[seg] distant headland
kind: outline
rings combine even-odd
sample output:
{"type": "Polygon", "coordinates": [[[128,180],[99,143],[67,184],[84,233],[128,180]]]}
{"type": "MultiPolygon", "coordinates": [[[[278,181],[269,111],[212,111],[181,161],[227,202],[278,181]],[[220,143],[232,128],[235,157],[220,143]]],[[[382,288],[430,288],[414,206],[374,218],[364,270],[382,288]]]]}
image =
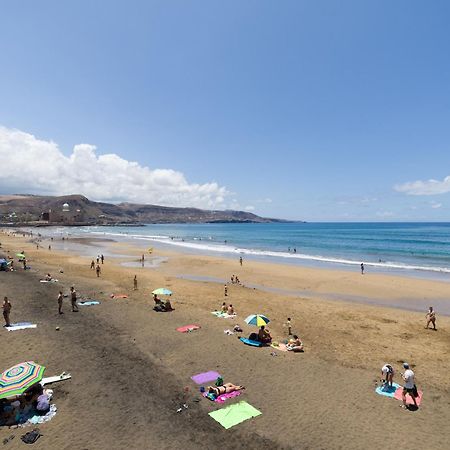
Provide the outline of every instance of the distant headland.
{"type": "Polygon", "coordinates": [[[281,219],[265,218],[246,211],[224,210],[206,210],[195,208],[168,207],[155,205],[126,203],[114,204],[92,201],[81,195],[51,196],[25,195],[0,195],[0,226],[50,226],[57,225],[62,226],[107,225],[111,226],[142,225],[148,223],[158,224],[171,223],[266,223],[289,222],[281,219]]]}

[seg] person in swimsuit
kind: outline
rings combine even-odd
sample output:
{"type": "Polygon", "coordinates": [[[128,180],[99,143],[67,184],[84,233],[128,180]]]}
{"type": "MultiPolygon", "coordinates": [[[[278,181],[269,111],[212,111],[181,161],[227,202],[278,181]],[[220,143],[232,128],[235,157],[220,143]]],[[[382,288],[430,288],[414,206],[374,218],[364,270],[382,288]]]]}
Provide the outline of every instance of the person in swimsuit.
{"type": "Polygon", "coordinates": [[[217,397],[224,394],[232,392],[239,391],[245,389],[245,386],[235,385],[231,383],[225,383],[224,385],[220,386],[208,386],[207,389],[208,393],[210,393],[216,396],[217,397]]]}
{"type": "Polygon", "coordinates": [[[382,376],[385,376],[384,383],[385,385],[389,385],[391,388],[393,384],[393,379],[395,372],[393,367],[389,364],[386,364],[381,368],[382,376]]]}
{"type": "Polygon", "coordinates": [[[432,326],[433,324],[433,329],[436,330],[436,323],[435,325],[436,320],[436,316],[432,306],[430,306],[428,311],[426,315],[427,323],[425,328],[428,329],[431,322],[432,326]]]}

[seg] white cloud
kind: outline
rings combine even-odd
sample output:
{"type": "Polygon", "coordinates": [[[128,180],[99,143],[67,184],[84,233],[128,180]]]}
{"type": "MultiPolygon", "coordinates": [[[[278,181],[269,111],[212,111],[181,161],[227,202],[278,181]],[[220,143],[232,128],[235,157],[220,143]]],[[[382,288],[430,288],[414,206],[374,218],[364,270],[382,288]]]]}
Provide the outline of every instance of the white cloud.
{"type": "Polygon", "coordinates": [[[442,207],[442,203],[438,203],[433,201],[431,202],[430,203],[431,208],[436,209],[440,208],[442,207]]]}
{"type": "Polygon", "coordinates": [[[376,216],[380,218],[389,218],[394,216],[394,213],[390,211],[378,211],[377,213],[376,211],[376,216]]]}
{"type": "Polygon", "coordinates": [[[432,179],[425,181],[418,180],[418,181],[404,183],[395,185],[394,188],[396,191],[405,193],[409,195],[431,195],[444,194],[450,192],[450,176],[446,176],[442,181],[432,179]]]}
{"type": "Polygon", "coordinates": [[[39,139],[28,133],[0,126],[0,193],[30,193],[52,195],[81,194],[93,200],[116,202],[124,201],[140,203],[147,203],[171,206],[192,206],[202,208],[227,208],[226,202],[232,194],[225,188],[213,182],[203,184],[189,183],[182,173],[169,169],[151,169],[136,162],[130,162],[115,154],[96,155],[96,146],[85,144],[75,145],[71,154],[68,158],[60,151],[56,143],[39,139]]]}
{"type": "Polygon", "coordinates": [[[249,205],[244,208],[246,211],[254,211],[255,209],[255,207],[251,205],[249,205]]]}

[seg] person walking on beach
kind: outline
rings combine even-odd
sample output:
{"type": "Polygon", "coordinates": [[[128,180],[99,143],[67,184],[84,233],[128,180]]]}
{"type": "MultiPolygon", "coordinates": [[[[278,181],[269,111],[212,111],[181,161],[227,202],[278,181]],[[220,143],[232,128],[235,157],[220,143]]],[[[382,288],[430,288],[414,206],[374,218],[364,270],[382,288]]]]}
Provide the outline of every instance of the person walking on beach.
{"type": "Polygon", "coordinates": [[[402,378],[405,382],[403,388],[402,394],[403,406],[404,409],[408,409],[406,402],[406,395],[409,394],[413,401],[416,409],[419,408],[416,401],[416,397],[418,396],[417,388],[415,382],[415,376],[414,372],[410,369],[409,364],[405,362],[402,366],[406,369],[404,373],[401,374],[402,378]]]}
{"type": "Polygon", "coordinates": [[[362,276],[364,273],[364,268],[365,270],[364,263],[361,263],[360,265],[361,271],[362,276]]]}
{"type": "Polygon", "coordinates": [[[5,322],[5,323],[4,327],[8,327],[11,326],[10,319],[10,313],[12,306],[8,298],[5,295],[2,307],[3,311],[3,315],[5,322]]]}
{"type": "Polygon", "coordinates": [[[104,256],[105,255],[101,254],[101,263],[104,264],[104,256]]]}
{"type": "Polygon", "coordinates": [[[90,265],[90,269],[93,270],[95,269],[95,262],[93,258],[90,265]]]}
{"type": "Polygon", "coordinates": [[[432,306],[430,306],[428,311],[426,315],[427,322],[425,328],[427,329],[429,328],[429,324],[432,323],[433,327],[433,330],[437,330],[435,322],[436,322],[436,318],[435,313],[432,306]]]}
{"type": "Polygon", "coordinates": [[[136,290],[138,290],[137,276],[135,274],[134,276],[133,285],[133,289],[136,290]]]}
{"type": "Polygon", "coordinates": [[[99,264],[100,260],[100,255],[98,255],[96,259],[97,264],[99,264]]]}
{"type": "Polygon", "coordinates": [[[240,256],[239,260],[241,267],[243,263],[243,258],[241,257],[240,256]]]}
{"type": "Polygon", "coordinates": [[[145,260],[145,256],[146,255],[142,254],[141,261],[142,267],[144,267],[145,260]]]}
{"type": "Polygon", "coordinates": [[[71,300],[72,312],[78,312],[77,298],[77,294],[73,286],[70,289],[71,300]]]}
{"type": "Polygon", "coordinates": [[[63,294],[60,290],[57,298],[58,306],[58,312],[59,314],[63,314],[62,308],[63,300],[63,294]]]}
{"type": "Polygon", "coordinates": [[[96,273],[97,277],[99,277],[101,272],[101,269],[99,264],[97,264],[96,269],[96,273]]]}

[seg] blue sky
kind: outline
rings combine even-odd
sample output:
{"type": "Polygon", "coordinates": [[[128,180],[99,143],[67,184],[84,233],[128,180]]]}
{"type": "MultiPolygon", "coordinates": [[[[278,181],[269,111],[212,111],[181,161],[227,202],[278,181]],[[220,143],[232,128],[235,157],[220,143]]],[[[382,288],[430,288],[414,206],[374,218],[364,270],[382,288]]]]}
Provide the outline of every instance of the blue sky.
{"type": "Polygon", "coordinates": [[[84,193],[92,198],[113,201],[124,200],[218,208],[245,208],[260,215],[309,220],[450,220],[450,27],[450,3],[446,1],[226,1],[74,1],[2,2],[0,18],[0,154],[4,162],[0,175],[0,192],[84,193]],[[127,165],[120,196],[115,189],[121,182],[118,172],[128,162],[138,162],[138,168],[127,165]],[[93,183],[79,175],[84,162],[93,183]],[[48,175],[44,163],[48,157],[48,164],[61,168],[48,175]],[[118,158],[98,158],[105,154],[116,154],[118,158]],[[149,184],[132,180],[150,179],[149,184]],[[34,181],[24,184],[24,176],[34,181]]]}

